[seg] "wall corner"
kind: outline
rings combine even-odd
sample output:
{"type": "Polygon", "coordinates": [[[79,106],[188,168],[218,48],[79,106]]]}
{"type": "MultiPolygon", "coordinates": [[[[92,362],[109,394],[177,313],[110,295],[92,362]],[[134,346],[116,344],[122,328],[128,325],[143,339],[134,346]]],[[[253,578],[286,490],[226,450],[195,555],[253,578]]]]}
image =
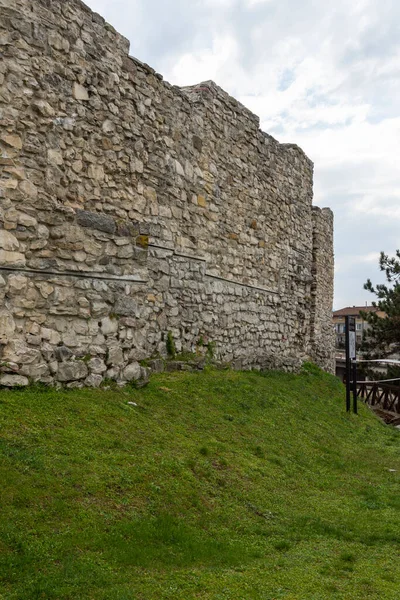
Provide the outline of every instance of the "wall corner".
{"type": "Polygon", "coordinates": [[[327,371],[333,373],[335,372],[335,339],[332,321],[332,315],[334,280],[333,213],[329,208],[321,208],[313,206],[312,210],[313,244],[311,301],[310,354],[313,361],[327,371]]]}

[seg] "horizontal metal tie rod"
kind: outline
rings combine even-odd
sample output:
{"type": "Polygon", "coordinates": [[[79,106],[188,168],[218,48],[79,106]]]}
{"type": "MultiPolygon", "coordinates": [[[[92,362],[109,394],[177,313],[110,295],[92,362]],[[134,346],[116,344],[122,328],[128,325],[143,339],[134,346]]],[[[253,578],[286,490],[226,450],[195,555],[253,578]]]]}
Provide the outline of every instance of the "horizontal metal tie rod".
{"type": "Polygon", "coordinates": [[[91,272],[60,271],[44,270],[24,268],[0,267],[0,271],[12,273],[15,272],[29,274],[43,275],[57,277],[71,277],[88,279],[94,279],[114,281],[125,283],[134,283],[143,284],[148,282],[145,280],[136,278],[133,276],[120,276],[91,272]]]}
{"type": "Polygon", "coordinates": [[[376,384],[395,381],[400,381],[400,378],[396,378],[394,379],[389,379],[374,381],[366,380],[362,381],[358,381],[355,383],[360,384],[376,384]]]}
{"type": "Polygon", "coordinates": [[[356,364],[363,363],[374,363],[391,364],[395,364],[400,365],[400,360],[388,359],[367,360],[366,359],[358,360],[359,359],[355,360],[352,360],[353,364],[356,363],[356,364]]]}

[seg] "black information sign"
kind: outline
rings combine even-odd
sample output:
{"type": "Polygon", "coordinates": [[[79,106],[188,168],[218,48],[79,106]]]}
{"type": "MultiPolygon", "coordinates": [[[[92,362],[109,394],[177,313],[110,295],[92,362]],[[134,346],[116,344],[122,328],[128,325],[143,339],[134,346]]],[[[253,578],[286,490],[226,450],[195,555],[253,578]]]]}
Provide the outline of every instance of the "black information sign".
{"type": "Polygon", "coordinates": [[[345,338],[346,360],[346,408],[347,412],[350,412],[351,404],[351,389],[353,392],[353,412],[357,414],[357,388],[356,381],[357,377],[356,366],[356,321],[355,317],[347,316],[345,318],[345,338]]]}

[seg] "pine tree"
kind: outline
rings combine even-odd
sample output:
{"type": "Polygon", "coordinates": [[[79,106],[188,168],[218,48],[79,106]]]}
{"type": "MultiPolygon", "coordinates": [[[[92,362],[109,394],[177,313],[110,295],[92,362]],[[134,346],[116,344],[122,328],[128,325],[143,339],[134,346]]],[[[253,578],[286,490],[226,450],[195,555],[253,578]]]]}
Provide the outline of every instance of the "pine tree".
{"type": "MultiPolygon", "coordinates": [[[[379,260],[379,266],[381,271],[385,272],[387,284],[378,284],[374,287],[369,278],[363,288],[374,294],[378,299],[371,303],[381,312],[385,313],[385,317],[380,316],[375,312],[361,312],[363,318],[370,326],[366,332],[362,348],[368,358],[383,359],[400,352],[400,250],[396,250],[396,256],[390,257],[382,251],[379,260]]],[[[400,368],[388,366],[388,377],[400,377],[400,368]]]]}

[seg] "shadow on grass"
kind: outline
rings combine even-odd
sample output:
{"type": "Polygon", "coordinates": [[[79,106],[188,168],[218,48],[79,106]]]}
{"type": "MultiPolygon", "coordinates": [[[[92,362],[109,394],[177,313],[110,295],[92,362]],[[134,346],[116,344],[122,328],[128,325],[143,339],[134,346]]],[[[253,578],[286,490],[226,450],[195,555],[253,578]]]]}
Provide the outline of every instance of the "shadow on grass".
{"type": "Polygon", "coordinates": [[[123,523],[115,525],[110,533],[99,539],[96,545],[99,549],[104,546],[106,558],[115,564],[154,568],[167,566],[179,567],[195,565],[224,566],[233,566],[249,562],[253,558],[243,545],[229,541],[216,539],[209,534],[193,527],[176,518],[165,513],[157,517],[144,519],[128,523],[123,523]]]}

